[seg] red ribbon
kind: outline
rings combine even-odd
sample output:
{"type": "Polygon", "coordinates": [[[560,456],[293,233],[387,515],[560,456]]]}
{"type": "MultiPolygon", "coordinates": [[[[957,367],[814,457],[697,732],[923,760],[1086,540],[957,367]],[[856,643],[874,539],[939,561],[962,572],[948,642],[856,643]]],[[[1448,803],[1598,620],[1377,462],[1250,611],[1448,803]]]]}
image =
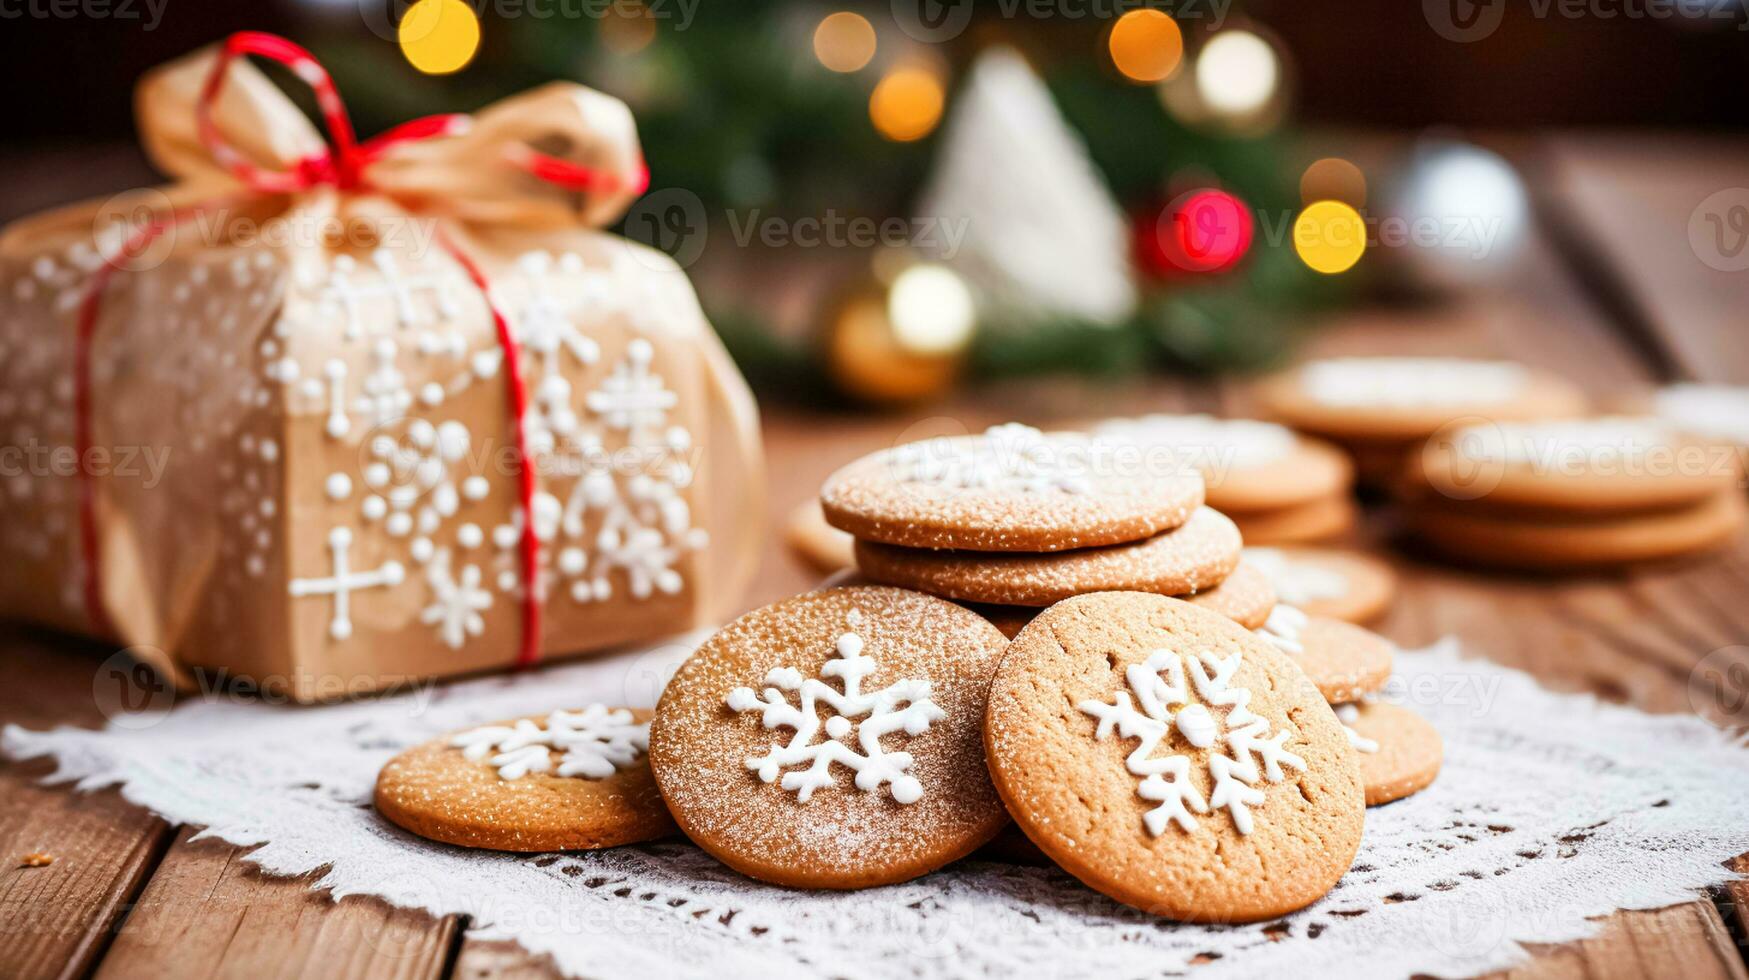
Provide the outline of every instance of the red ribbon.
{"type": "MultiPolygon", "coordinates": [[[[331,77],[307,50],[283,37],[259,32],[239,32],[228,37],[204,86],[196,110],[199,136],[214,158],[251,190],[263,194],[289,194],[328,184],[342,191],[369,190],[365,168],[397,143],[461,134],[471,123],[465,114],[434,115],[407,122],[361,145],[331,77]],[[298,161],[290,171],[258,167],[227,142],[213,120],[213,110],[234,59],[250,54],[283,63],[312,88],[332,146],[298,161]]],[[[74,350],[75,447],[80,461],[78,499],[83,561],[83,591],[91,621],[100,632],[111,631],[102,601],[100,540],[97,527],[95,492],[85,462],[92,447],[91,350],[104,291],[123,262],[138,255],[160,235],[206,205],[196,205],[153,220],[94,272],[79,310],[74,350]]],[[[524,515],[520,548],[525,586],[522,639],[517,666],[528,666],[539,660],[543,590],[539,574],[540,545],[533,517],[537,475],[530,462],[525,425],[528,397],[520,349],[508,320],[492,299],[488,281],[477,264],[444,235],[438,239],[482,294],[493,318],[507,376],[507,398],[514,431],[519,498],[524,515]]],[[[626,183],[634,194],[644,192],[650,176],[641,161],[630,181],[523,147],[506,151],[507,161],[547,183],[577,191],[616,189],[626,183]]]]}

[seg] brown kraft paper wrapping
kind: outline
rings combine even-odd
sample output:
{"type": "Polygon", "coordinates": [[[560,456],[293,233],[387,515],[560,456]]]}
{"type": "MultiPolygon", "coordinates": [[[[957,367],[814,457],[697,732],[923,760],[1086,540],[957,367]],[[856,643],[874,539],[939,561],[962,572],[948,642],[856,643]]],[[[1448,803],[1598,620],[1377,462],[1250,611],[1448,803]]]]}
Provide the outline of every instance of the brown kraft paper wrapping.
{"type": "MultiPolygon", "coordinates": [[[[668,257],[600,230],[631,203],[629,193],[563,191],[507,163],[523,147],[617,174],[642,166],[629,113],[619,102],[574,85],[552,85],[487,108],[460,134],[394,145],[365,169],[366,190],[322,185],[284,196],[252,192],[216,163],[196,135],[195,102],[216,55],[210,48],[150,74],[136,102],[146,149],[175,184],[24,219],[0,235],[0,449],[10,454],[0,478],[0,615],[96,634],[85,600],[75,436],[74,336],[91,277],[141,220],[187,208],[173,227],[115,273],[104,291],[91,345],[91,455],[84,461],[95,500],[101,601],[112,635],[185,685],[196,667],[314,701],[418,679],[506,668],[519,659],[524,598],[515,443],[502,350],[488,303],[449,248],[475,262],[517,340],[530,401],[525,426],[538,479],[533,518],[542,549],[542,657],[576,654],[673,634],[731,612],[751,574],[764,506],[756,409],[679,269],[668,257]]],[[[247,63],[235,63],[213,110],[217,129],[256,166],[282,171],[323,148],[320,135],[283,94],[247,63]]]]}

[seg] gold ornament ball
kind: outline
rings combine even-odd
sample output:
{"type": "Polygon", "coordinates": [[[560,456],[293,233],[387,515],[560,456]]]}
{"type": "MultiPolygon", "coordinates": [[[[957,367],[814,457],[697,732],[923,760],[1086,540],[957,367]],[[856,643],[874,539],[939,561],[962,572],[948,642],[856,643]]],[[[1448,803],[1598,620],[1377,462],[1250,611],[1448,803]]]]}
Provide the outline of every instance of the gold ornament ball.
{"type": "Polygon", "coordinates": [[[864,402],[892,405],[911,403],[938,396],[948,390],[958,377],[975,328],[975,310],[970,292],[956,274],[944,267],[925,263],[903,269],[889,286],[870,279],[844,294],[826,317],[824,339],[827,368],[841,391],[864,402]]]}

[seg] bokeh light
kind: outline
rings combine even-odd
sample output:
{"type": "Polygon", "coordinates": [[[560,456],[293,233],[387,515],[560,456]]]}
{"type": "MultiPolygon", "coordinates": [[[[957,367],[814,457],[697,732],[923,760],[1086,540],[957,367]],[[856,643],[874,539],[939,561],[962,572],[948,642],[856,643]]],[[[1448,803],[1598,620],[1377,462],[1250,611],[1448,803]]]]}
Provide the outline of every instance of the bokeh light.
{"type": "Polygon", "coordinates": [[[1257,34],[1241,30],[1228,30],[1217,34],[1206,43],[1197,56],[1194,70],[1197,91],[1204,106],[1218,114],[1241,117],[1257,113],[1270,103],[1280,82],[1280,64],[1274,49],[1257,34]]]}
{"type": "Polygon", "coordinates": [[[945,95],[941,82],[930,71],[915,67],[901,67],[890,72],[878,83],[870,97],[869,112],[873,125],[886,138],[900,142],[916,140],[928,135],[938,125],[944,107],[945,95]]]}
{"type": "Polygon", "coordinates": [[[1114,67],[1127,78],[1138,83],[1153,83],[1169,78],[1179,65],[1183,54],[1183,38],[1178,24],[1166,13],[1153,9],[1136,9],[1122,15],[1113,26],[1108,39],[1109,51],[1114,67]]]}
{"type": "Polygon", "coordinates": [[[1367,201],[1367,181],[1362,171],[1350,161],[1335,156],[1316,160],[1302,174],[1300,182],[1301,204],[1309,204],[1321,200],[1334,200],[1346,203],[1356,208],[1364,207],[1367,201]]]}
{"type": "Polygon", "coordinates": [[[855,12],[841,11],[829,15],[821,20],[813,34],[813,48],[816,56],[822,65],[831,71],[845,73],[854,72],[866,66],[875,55],[877,44],[876,32],[868,20],[855,12]]]}
{"type": "Polygon", "coordinates": [[[909,266],[897,275],[888,293],[888,314],[896,343],[908,353],[923,355],[945,354],[961,350],[969,340],[976,324],[975,304],[971,292],[957,274],[943,266],[931,262],[909,266]]]}
{"type": "Polygon", "coordinates": [[[641,51],[654,41],[657,31],[656,19],[645,5],[637,0],[617,0],[607,8],[607,13],[602,17],[599,36],[604,47],[618,55],[630,55],[641,51]]]}
{"type": "Polygon", "coordinates": [[[1315,271],[1325,274],[1338,274],[1352,268],[1365,253],[1367,232],[1364,220],[1356,209],[1342,201],[1322,200],[1309,205],[1295,220],[1293,232],[1294,248],[1303,263],[1315,271]]]}
{"type": "Polygon", "coordinates": [[[397,41],[404,56],[412,66],[422,73],[436,75],[453,73],[466,66],[478,50],[481,34],[479,21],[472,8],[463,0],[417,0],[404,14],[397,28],[397,41]]]}

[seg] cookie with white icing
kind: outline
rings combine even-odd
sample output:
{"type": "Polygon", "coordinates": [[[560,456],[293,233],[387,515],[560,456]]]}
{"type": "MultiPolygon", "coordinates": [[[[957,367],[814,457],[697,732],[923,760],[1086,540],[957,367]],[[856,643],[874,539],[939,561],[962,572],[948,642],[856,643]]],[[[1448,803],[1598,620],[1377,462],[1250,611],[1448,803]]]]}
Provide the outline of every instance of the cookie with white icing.
{"type": "Polygon", "coordinates": [[[1226,618],[1168,597],[1136,593],[1101,593],[1069,599],[1045,611],[1013,640],[992,684],[985,736],[992,776],[1017,824],[1050,858],[1095,890],[1153,914],[1186,921],[1239,922],[1271,918],[1302,908],[1325,894],[1347,870],[1360,844],[1365,800],[1355,757],[1333,712],[1292,661],[1226,618]]]}
{"type": "Polygon", "coordinates": [[[1395,571],[1383,561],[1361,552],[1322,548],[1294,547],[1246,547],[1241,565],[1252,566],[1268,579],[1279,601],[1299,608],[1309,616],[1336,619],[1358,624],[1368,623],[1383,615],[1395,597],[1397,582],[1395,571]]]}
{"type": "Polygon", "coordinates": [[[1434,726],[1409,708],[1382,702],[1364,701],[1336,706],[1336,713],[1357,753],[1367,806],[1381,805],[1419,792],[1435,780],[1442,765],[1443,741],[1434,726]]]}
{"type": "Polygon", "coordinates": [[[1201,471],[1205,480],[1207,505],[1230,514],[1293,507],[1347,493],[1352,482],[1352,466],[1346,454],[1328,442],[1304,436],[1276,423],[1250,419],[1225,419],[1203,414],[1187,415],[1154,414],[1135,418],[1106,420],[1091,430],[1098,439],[1137,447],[1141,452],[1170,454],[1201,471]]]}
{"type": "Polygon", "coordinates": [[[1198,471],[1167,462],[1157,467],[1082,434],[1041,432],[1025,425],[1007,423],[975,436],[945,437],[905,444],[858,459],[827,478],[820,495],[826,522],[861,539],[904,547],[1002,552],[1045,552],[1134,542],[1179,526],[1204,502],[1203,481],[1198,471]]]}
{"type": "Polygon", "coordinates": [[[678,825],[693,841],[727,865],[754,878],[795,887],[851,889],[905,881],[965,856],[991,839],[1008,820],[984,765],[981,734],[991,677],[1007,643],[1001,633],[979,615],[944,600],[897,588],[861,586],[825,589],[783,600],[739,617],[705,642],[668,684],[651,725],[650,756],[658,785],[678,825]]]}
{"type": "Polygon", "coordinates": [[[676,829],[656,788],[646,753],[650,711],[591,704],[577,711],[561,710],[471,728],[419,745],[393,758],[380,772],[374,795],[375,808],[389,821],[421,837],[466,847],[522,852],[604,848],[669,836],[676,829]]]}
{"type": "Polygon", "coordinates": [[[1395,648],[1387,639],[1360,626],[1334,619],[1310,616],[1295,606],[1278,603],[1257,635],[1296,663],[1330,704],[1339,704],[1353,701],[1384,686],[1390,675],[1395,648]]]}
{"type": "Polygon", "coordinates": [[[1380,441],[1423,438],[1451,421],[1471,416],[1495,421],[1571,417],[1585,411],[1585,396],[1575,385],[1552,374],[1513,362],[1440,357],[1370,356],[1314,360],[1264,381],[1256,391],[1263,414],[1298,429],[1342,440],[1354,439],[1380,441]]]}
{"type": "Polygon", "coordinates": [[[1130,590],[1175,595],[1195,592],[1223,582],[1237,566],[1242,540],[1231,519],[1207,507],[1199,508],[1184,525],[1139,542],[1068,551],[1032,554],[937,551],[899,547],[858,540],[854,548],[861,573],[871,580],[964,601],[1009,605],[1042,606],[1088,592],[1130,590]]]}

